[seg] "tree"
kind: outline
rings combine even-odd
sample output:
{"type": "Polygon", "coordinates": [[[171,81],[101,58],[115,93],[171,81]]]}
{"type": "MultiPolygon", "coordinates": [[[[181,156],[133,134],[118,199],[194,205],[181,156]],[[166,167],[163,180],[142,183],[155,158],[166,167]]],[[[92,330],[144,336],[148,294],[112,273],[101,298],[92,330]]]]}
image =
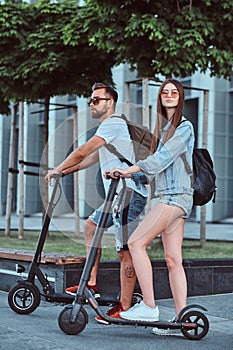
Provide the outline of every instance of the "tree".
{"type": "MultiPolygon", "coordinates": [[[[44,131],[44,147],[47,143],[48,137],[49,101],[51,96],[59,95],[72,94],[87,96],[94,81],[104,81],[112,84],[111,68],[114,64],[114,57],[103,50],[89,44],[88,37],[82,18],[82,7],[78,6],[78,1],[70,0],[56,2],[41,0],[34,5],[15,1],[7,1],[0,5],[0,72],[1,76],[0,87],[1,95],[4,101],[10,100],[14,102],[22,101],[35,102],[42,98],[45,102],[44,131]],[[76,36],[76,46],[70,45],[63,40],[64,29],[70,22],[73,17],[79,22],[81,28],[76,36]]],[[[44,191],[43,204],[47,206],[48,198],[47,185],[44,191]]],[[[43,164],[48,164],[48,152],[44,151],[43,164]]]]}
{"type": "Polygon", "coordinates": [[[112,82],[111,77],[111,68],[114,62],[111,56],[106,54],[103,50],[99,50],[95,47],[89,45],[87,34],[84,29],[79,31],[75,46],[65,44],[63,40],[63,35],[64,27],[70,23],[71,17],[75,17],[79,22],[82,29],[81,18],[82,7],[77,7],[77,1],[69,1],[55,3],[51,1],[39,1],[36,5],[6,1],[5,4],[0,5],[0,45],[1,49],[0,54],[0,66],[1,80],[0,89],[5,96],[17,100],[37,101],[38,99],[56,95],[67,94],[87,95],[93,82],[104,79],[112,82]]]}
{"type": "MultiPolygon", "coordinates": [[[[205,0],[201,1],[183,0],[167,0],[161,1],[145,0],[139,1],[135,0],[119,1],[109,0],[105,1],[95,0],[85,0],[85,6],[86,12],[84,12],[86,26],[89,31],[89,39],[90,43],[106,50],[115,56],[117,63],[128,62],[132,69],[136,69],[141,77],[152,77],[158,74],[183,77],[191,75],[198,70],[205,73],[208,69],[211,76],[223,77],[228,78],[232,75],[233,57],[233,43],[231,37],[233,30],[233,1],[205,0]]],[[[72,21],[68,29],[67,36],[72,44],[76,44],[77,39],[75,35],[81,28],[77,21],[72,21]]]]}
{"type": "Polygon", "coordinates": [[[0,93],[0,114],[2,114],[9,115],[10,113],[10,111],[9,102],[5,100],[4,96],[0,93]]]}

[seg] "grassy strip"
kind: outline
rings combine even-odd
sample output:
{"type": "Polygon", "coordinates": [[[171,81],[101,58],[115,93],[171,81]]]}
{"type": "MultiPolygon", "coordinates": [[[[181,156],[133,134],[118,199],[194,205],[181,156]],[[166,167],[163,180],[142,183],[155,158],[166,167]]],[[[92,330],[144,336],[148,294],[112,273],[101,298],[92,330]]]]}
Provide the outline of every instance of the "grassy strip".
{"type": "MultiPolygon", "coordinates": [[[[198,258],[233,258],[233,243],[231,242],[207,241],[203,247],[201,247],[199,241],[195,240],[184,240],[183,245],[183,257],[195,259],[198,258]]],[[[58,232],[50,232],[49,236],[46,239],[43,252],[52,253],[58,253],[70,255],[85,256],[85,247],[83,233],[78,238],[69,233],[66,234],[58,232]]],[[[35,250],[36,245],[38,240],[39,232],[25,231],[24,234],[24,239],[18,239],[17,232],[12,231],[10,239],[4,236],[4,230],[0,234],[0,247],[5,248],[29,250],[35,250]]],[[[117,260],[117,256],[114,245],[114,235],[104,234],[102,242],[102,260],[117,260]]],[[[148,249],[148,253],[151,258],[158,259],[164,258],[161,240],[157,237],[148,249]]]]}

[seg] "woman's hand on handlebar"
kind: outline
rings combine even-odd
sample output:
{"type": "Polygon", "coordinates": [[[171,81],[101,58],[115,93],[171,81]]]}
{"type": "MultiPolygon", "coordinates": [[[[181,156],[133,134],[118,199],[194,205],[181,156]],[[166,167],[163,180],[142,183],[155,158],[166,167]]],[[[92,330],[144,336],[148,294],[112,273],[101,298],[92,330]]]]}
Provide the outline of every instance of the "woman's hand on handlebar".
{"type": "Polygon", "coordinates": [[[131,178],[131,175],[134,173],[136,173],[142,170],[140,168],[137,164],[133,165],[127,168],[121,169],[123,168],[113,168],[110,172],[110,176],[114,178],[117,178],[115,177],[114,177],[114,173],[117,172],[120,174],[120,177],[127,178],[131,178]]]}
{"type": "Polygon", "coordinates": [[[130,178],[131,176],[131,174],[127,172],[127,169],[118,168],[114,168],[111,170],[106,170],[104,174],[104,177],[107,179],[113,178],[116,179],[118,178],[118,176],[125,178],[130,178]]]}
{"type": "Polygon", "coordinates": [[[120,174],[119,173],[114,171],[114,172],[111,176],[111,170],[106,170],[103,174],[104,178],[108,180],[112,178],[118,179],[116,178],[118,178],[120,174]]]}

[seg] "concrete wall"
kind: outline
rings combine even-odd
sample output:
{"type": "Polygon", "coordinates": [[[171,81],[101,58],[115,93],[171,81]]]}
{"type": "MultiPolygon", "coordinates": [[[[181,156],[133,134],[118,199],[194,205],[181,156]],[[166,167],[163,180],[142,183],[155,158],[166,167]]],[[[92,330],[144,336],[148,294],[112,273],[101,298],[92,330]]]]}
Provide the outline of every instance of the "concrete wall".
{"type": "MultiPolygon", "coordinates": [[[[188,296],[208,295],[225,293],[229,293],[233,292],[233,277],[232,273],[233,263],[233,259],[189,259],[184,261],[184,266],[188,282],[188,296]]],[[[42,271],[48,275],[48,278],[57,293],[63,293],[66,287],[74,285],[79,281],[83,268],[83,263],[58,265],[56,264],[48,263],[40,265],[42,271]]],[[[104,261],[100,263],[98,274],[98,279],[97,283],[104,300],[113,299],[119,297],[120,287],[119,273],[120,263],[117,261],[104,261]]],[[[17,281],[20,277],[15,271],[15,264],[19,263],[25,266],[26,270],[23,277],[26,278],[31,263],[27,261],[21,261],[13,259],[1,258],[1,251],[0,253],[0,290],[8,291],[17,281]]],[[[152,262],[154,281],[155,299],[171,298],[171,293],[168,280],[168,271],[164,260],[153,259],[152,262]]],[[[138,284],[134,291],[141,292],[138,284]]]]}

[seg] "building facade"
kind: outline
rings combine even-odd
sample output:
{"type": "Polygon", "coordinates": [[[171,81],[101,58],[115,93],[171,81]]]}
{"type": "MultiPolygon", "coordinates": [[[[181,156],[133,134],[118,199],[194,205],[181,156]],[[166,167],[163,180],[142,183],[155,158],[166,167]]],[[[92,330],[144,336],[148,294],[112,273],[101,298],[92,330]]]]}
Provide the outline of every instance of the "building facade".
{"type": "MultiPolygon", "coordinates": [[[[185,88],[185,104],[184,115],[193,123],[196,135],[196,146],[202,148],[204,108],[204,90],[209,91],[208,108],[208,118],[207,147],[213,159],[217,178],[217,196],[215,205],[211,202],[207,204],[206,222],[214,222],[233,216],[233,101],[233,84],[223,79],[212,78],[207,75],[196,73],[191,77],[181,80],[185,88]]],[[[78,109],[77,128],[78,144],[85,142],[94,132],[97,122],[91,118],[86,99],[75,96],[62,96],[51,98],[49,121],[49,168],[61,162],[72,150],[74,146],[74,111],[70,106],[76,105],[78,109]],[[61,104],[64,108],[56,108],[56,104],[61,104]]],[[[144,108],[149,108],[149,127],[153,130],[155,123],[157,97],[159,82],[149,80],[148,89],[148,105],[145,107],[144,91],[141,81],[136,81],[136,75],[128,69],[127,65],[123,64],[113,69],[113,78],[119,94],[119,101],[117,105],[117,113],[129,112],[129,118],[134,121],[143,123],[143,112],[144,108]],[[128,81],[129,91],[125,88],[128,81]]],[[[24,106],[24,161],[41,164],[44,147],[42,140],[44,121],[43,105],[33,104],[24,106]]],[[[101,203],[103,194],[98,164],[89,169],[81,171],[78,176],[79,213],[81,218],[87,217],[93,209],[101,203]]],[[[4,216],[6,212],[8,175],[10,148],[11,116],[0,116],[0,145],[1,149],[0,176],[1,185],[0,200],[0,215],[4,216]]],[[[42,211],[41,191],[41,183],[43,176],[24,175],[24,215],[31,215],[42,211]]],[[[69,175],[62,180],[63,194],[62,199],[56,209],[56,216],[74,212],[74,183],[73,176],[69,175]]],[[[12,211],[19,214],[19,175],[14,173],[12,211]]],[[[17,121],[16,146],[14,168],[18,170],[19,152],[18,142],[19,136],[19,127],[17,121]]],[[[191,217],[192,220],[200,221],[200,208],[194,207],[191,217]]],[[[35,167],[25,166],[26,170],[34,172],[35,167]]],[[[164,77],[159,77],[162,81],[164,77]]]]}

